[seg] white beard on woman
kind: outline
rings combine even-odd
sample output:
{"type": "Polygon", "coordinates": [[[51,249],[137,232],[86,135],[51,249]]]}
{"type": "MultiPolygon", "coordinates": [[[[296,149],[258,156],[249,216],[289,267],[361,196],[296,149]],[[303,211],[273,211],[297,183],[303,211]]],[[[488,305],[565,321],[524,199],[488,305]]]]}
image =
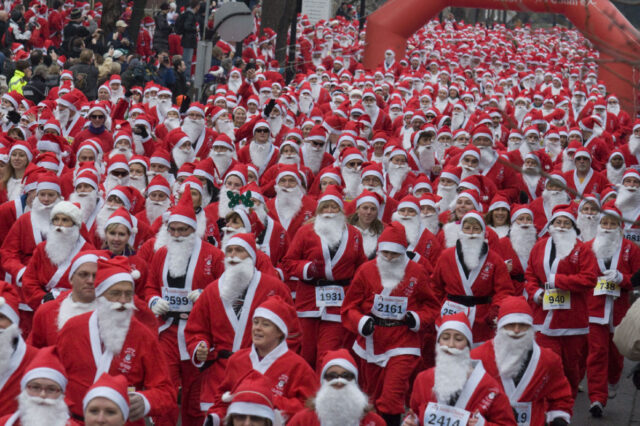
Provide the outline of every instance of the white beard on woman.
{"type": "Polygon", "coordinates": [[[132,302],[128,303],[112,302],[108,301],[104,296],[97,297],[97,310],[99,334],[104,347],[115,355],[120,353],[128,333],[131,320],[135,306],[132,302]],[[123,307],[126,308],[121,311],[117,310],[123,307]]]}
{"type": "Polygon", "coordinates": [[[48,426],[65,426],[69,419],[69,411],[64,399],[63,393],[56,398],[43,398],[39,396],[30,396],[26,388],[18,395],[18,403],[19,423],[23,426],[41,426],[45,424],[48,426]]]}
{"type": "Polygon", "coordinates": [[[606,165],[606,175],[609,182],[615,185],[618,185],[622,183],[622,179],[625,171],[625,167],[623,166],[617,169],[616,170],[609,161],[606,165]]]}
{"type": "Polygon", "coordinates": [[[242,295],[248,287],[255,272],[255,266],[252,258],[248,257],[241,261],[238,257],[227,258],[225,260],[225,270],[219,281],[219,292],[222,299],[229,303],[232,303],[242,296],[242,295]]]}
{"type": "Polygon", "coordinates": [[[605,229],[599,225],[592,247],[592,249],[598,259],[607,260],[611,259],[614,255],[620,251],[623,237],[621,230],[617,228],[613,229],[605,229]]]}
{"type": "Polygon", "coordinates": [[[315,411],[318,418],[323,426],[359,426],[361,420],[364,416],[369,405],[369,398],[358,386],[355,380],[349,381],[342,378],[337,378],[322,384],[314,400],[315,411]],[[333,387],[332,384],[343,383],[343,387],[338,389],[333,387]]]}
{"type": "Polygon", "coordinates": [[[167,226],[164,225],[160,227],[160,228],[156,235],[156,238],[154,244],[154,252],[155,252],[162,247],[166,246],[167,244],[170,240],[172,238],[168,231],[167,226]]]}
{"type": "Polygon", "coordinates": [[[230,89],[233,93],[237,93],[239,89],[242,84],[242,79],[238,77],[233,77],[228,80],[228,84],[227,84],[229,91],[230,89]]]}
{"type": "Polygon", "coordinates": [[[465,116],[464,112],[454,112],[452,113],[451,122],[451,130],[454,131],[459,129],[463,127],[465,120],[465,116]]]}
{"type": "Polygon", "coordinates": [[[187,151],[176,145],[172,150],[172,157],[178,169],[185,163],[190,162],[194,162],[196,158],[196,153],[192,147],[188,147],[187,151]]]}
{"type": "Polygon", "coordinates": [[[508,378],[514,378],[521,370],[527,358],[527,354],[533,347],[535,334],[532,326],[526,331],[518,333],[503,328],[498,329],[494,339],[494,349],[496,362],[500,376],[508,378]]]}
{"type": "Polygon", "coordinates": [[[441,197],[441,200],[437,203],[441,211],[450,210],[457,197],[457,186],[455,185],[446,186],[439,184],[437,188],[437,195],[441,197]]]}
{"type": "Polygon", "coordinates": [[[261,143],[255,142],[257,141],[252,141],[249,146],[249,151],[252,164],[254,164],[258,170],[259,169],[266,165],[269,160],[269,156],[268,155],[270,151],[272,146],[271,142],[261,143]]]}
{"type": "Polygon", "coordinates": [[[157,109],[161,116],[161,117],[165,118],[169,110],[172,106],[171,101],[170,99],[163,99],[158,101],[157,105],[157,109]]]}
{"type": "Polygon", "coordinates": [[[542,193],[543,201],[544,199],[545,209],[547,209],[551,212],[557,205],[563,204],[567,204],[569,201],[569,197],[565,191],[557,190],[549,190],[545,188],[542,193]]]}
{"type": "Polygon", "coordinates": [[[11,367],[10,362],[11,357],[15,350],[13,343],[20,335],[20,330],[17,324],[13,324],[3,330],[0,328],[0,375],[4,374],[11,367]]]}
{"type": "Polygon", "coordinates": [[[205,123],[203,118],[194,120],[188,117],[186,117],[182,126],[182,130],[186,133],[189,138],[189,140],[195,143],[199,138],[205,129],[205,123]]]}
{"type": "Polygon", "coordinates": [[[480,263],[481,252],[484,244],[484,233],[478,234],[470,234],[464,233],[460,228],[459,234],[459,238],[461,245],[461,249],[465,264],[469,270],[475,269],[480,263]]]}
{"type": "Polygon", "coordinates": [[[518,123],[518,127],[520,127],[525,115],[527,114],[527,108],[524,106],[519,105],[514,107],[514,117],[517,123],[518,123]]]}
{"type": "Polygon", "coordinates": [[[509,237],[513,248],[516,253],[517,254],[523,268],[526,269],[528,262],[530,252],[537,239],[536,230],[533,225],[522,225],[514,222],[511,227],[509,237]]]}
{"type": "Polygon", "coordinates": [[[277,214],[281,224],[288,230],[291,221],[302,207],[302,199],[304,193],[301,187],[297,186],[293,188],[284,188],[276,184],[276,192],[275,205],[277,214]]]}
{"type": "Polygon", "coordinates": [[[270,116],[267,120],[269,124],[271,131],[274,136],[278,135],[282,129],[283,124],[283,120],[282,116],[271,118],[270,116]]]}
{"type": "MultiPolygon", "coordinates": [[[[621,211],[626,218],[626,213],[633,213],[637,209],[640,204],[640,191],[636,188],[628,187],[623,185],[618,187],[618,193],[616,199],[615,204],[621,211]]],[[[628,218],[634,220],[636,218],[628,218]]]]}
{"type": "Polygon", "coordinates": [[[434,385],[433,389],[439,402],[447,404],[453,396],[462,390],[466,383],[472,368],[469,346],[461,350],[440,345],[436,343],[436,360],[434,374],[434,385]]]}
{"type": "Polygon", "coordinates": [[[435,235],[439,230],[439,219],[437,213],[433,213],[425,214],[421,213],[420,216],[421,225],[435,235]]]}
{"type": "Polygon", "coordinates": [[[140,176],[129,176],[129,186],[131,186],[137,189],[142,195],[145,192],[147,187],[146,176],[142,175],[138,175],[140,176]]]}
{"type": "Polygon", "coordinates": [[[395,289],[404,277],[407,264],[409,260],[406,255],[402,255],[390,261],[380,253],[378,253],[376,259],[377,270],[378,270],[383,288],[392,290],[395,289]]]}
{"type": "Polygon", "coordinates": [[[598,229],[599,223],[599,215],[590,215],[579,212],[577,219],[577,225],[580,230],[580,234],[581,240],[585,242],[595,238],[598,229]]]}
{"type": "Polygon", "coordinates": [[[94,211],[96,207],[98,198],[98,194],[97,190],[91,190],[93,191],[82,193],[72,192],[69,197],[69,201],[80,204],[81,208],[83,222],[86,222],[94,211]]]}
{"type": "Polygon", "coordinates": [[[421,221],[419,215],[411,216],[400,216],[397,211],[392,214],[392,221],[397,221],[402,224],[405,230],[405,233],[409,246],[413,246],[419,239],[421,235],[420,229],[421,225],[421,221]]]}
{"type": "Polygon", "coordinates": [[[54,265],[59,266],[73,256],[73,251],[80,235],[80,231],[79,226],[75,225],[68,227],[52,225],[45,244],[45,251],[48,257],[54,265]]]}
{"type": "Polygon", "coordinates": [[[215,167],[218,172],[219,176],[224,176],[231,163],[233,159],[233,152],[229,151],[221,152],[217,152],[212,149],[209,155],[212,159],[214,163],[215,167]]]}
{"type": "Polygon", "coordinates": [[[345,186],[344,192],[346,199],[352,200],[356,198],[360,193],[361,181],[361,173],[359,170],[346,167],[343,167],[341,171],[345,186]]]}
{"type": "Polygon", "coordinates": [[[445,240],[445,247],[449,248],[455,246],[456,242],[459,238],[461,227],[459,223],[453,222],[449,222],[444,224],[442,230],[444,234],[445,240]]]}
{"type": "Polygon", "coordinates": [[[141,135],[134,134],[132,138],[133,145],[132,147],[132,151],[137,155],[143,155],[145,154],[144,141],[141,135]]]}
{"type": "Polygon", "coordinates": [[[95,220],[96,226],[96,232],[100,239],[104,241],[105,239],[105,230],[104,228],[106,223],[110,217],[115,211],[118,207],[114,207],[107,205],[109,204],[104,204],[100,211],[98,213],[95,220]]]}
{"type": "Polygon", "coordinates": [[[64,325],[70,319],[81,314],[95,310],[96,306],[96,300],[88,303],[77,302],[73,301],[72,297],[68,296],[63,299],[60,305],[59,309],[59,313],[57,318],[57,322],[58,330],[61,330],[64,325]]]}
{"type": "Polygon", "coordinates": [[[324,149],[322,148],[313,147],[310,142],[304,142],[301,147],[302,157],[305,166],[309,168],[316,175],[320,169],[324,155],[324,149]]]}
{"type": "Polygon", "coordinates": [[[167,242],[168,273],[170,277],[175,278],[185,276],[189,265],[189,261],[198,237],[195,232],[187,236],[173,237],[167,242]]]}
{"type": "Polygon", "coordinates": [[[163,201],[154,201],[147,199],[145,203],[145,210],[149,223],[153,224],[155,220],[168,210],[171,201],[168,197],[163,201]]]}
{"type": "Polygon", "coordinates": [[[32,202],[31,211],[31,219],[36,225],[45,235],[49,232],[51,224],[50,214],[53,208],[60,200],[60,198],[53,203],[45,207],[36,196],[32,202]]]}
{"type": "Polygon", "coordinates": [[[323,242],[325,242],[330,249],[335,249],[340,244],[346,223],[346,219],[344,214],[340,212],[341,213],[321,213],[316,216],[314,222],[314,230],[323,242]]]}
{"type": "Polygon", "coordinates": [[[576,243],[577,239],[577,233],[574,228],[568,229],[561,228],[551,225],[553,226],[549,226],[549,232],[553,240],[556,249],[555,254],[556,258],[561,260],[570,254],[574,247],[576,243]]]}
{"type": "Polygon", "coordinates": [[[388,172],[389,180],[391,184],[394,189],[399,190],[402,186],[410,170],[409,166],[405,164],[401,165],[390,163],[388,167],[388,172]]]}
{"type": "Polygon", "coordinates": [[[417,148],[417,152],[419,160],[420,165],[423,170],[430,172],[436,162],[435,157],[435,151],[432,145],[426,146],[421,146],[417,148]]]}

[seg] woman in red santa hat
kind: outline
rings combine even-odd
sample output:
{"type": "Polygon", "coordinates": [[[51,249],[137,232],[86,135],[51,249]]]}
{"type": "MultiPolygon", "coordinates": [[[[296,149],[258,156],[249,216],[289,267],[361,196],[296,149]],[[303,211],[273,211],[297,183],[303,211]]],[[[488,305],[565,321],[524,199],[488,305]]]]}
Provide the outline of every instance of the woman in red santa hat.
{"type": "Polygon", "coordinates": [[[243,426],[247,425],[256,426],[283,426],[285,422],[275,406],[275,400],[277,396],[271,388],[268,380],[260,373],[253,371],[244,377],[242,381],[237,384],[231,395],[231,403],[227,411],[227,415],[222,420],[216,419],[205,423],[206,426],[243,426]]]}
{"type": "Polygon", "coordinates": [[[416,426],[420,424],[455,424],[471,426],[494,425],[516,425],[508,398],[503,394],[499,384],[485,371],[482,362],[470,359],[470,349],[473,343],[471,328],[467,317],[462,311],[453,315],[446,315],[437,319],[436,366],[419,374],[414,383],[410,403],[411,413],[404,421],[403,426],[416,426]]]}
{"type": "Polygon", "coordinates": [[[379,194],[365,190],[352,202],[347,205],[347,209],[356,209],[348,218],[348,222],[359,230],[362,236],[363,244],[363,249],[368,259],[374,259],[376,253],[378,244],[378,240],[384,229],[384,225],[379,218],[379,213],[383,199],[379,194]]]}
{"type": "Polygon", "coordinates": [[[89,389],[83,399],[84,422],[85,426],[125,426],[130,412],[129,405],[128,384],[126,378],[121,375],[112,376],[107,373],[104,373],[89,389]]]}
{"type": "Polygon", "coordinates": [[[514,288],[503,260],[495,250],[487,244],[485,238],[486,226],[480,212],[470,211],[464,215],[456,244],[443,252],[435,268],[434,275],[434,291],[442,306],[442,314],[465,312],[468,316],[478,343],[484,342],[494,336],[494,320],[497,315],[499,303],[507,296],[514,294],[514,288]]]}
{"type": "Polygon", "coordinates": [[[6,191],[7,199],[11,201],[19,198],[22,194],[22,179],[28,165],[33,159],[32,147],[23,141],[16,141],[11,147],[9,151],[9,160],[2,176],[2,189],[6,191]]]}

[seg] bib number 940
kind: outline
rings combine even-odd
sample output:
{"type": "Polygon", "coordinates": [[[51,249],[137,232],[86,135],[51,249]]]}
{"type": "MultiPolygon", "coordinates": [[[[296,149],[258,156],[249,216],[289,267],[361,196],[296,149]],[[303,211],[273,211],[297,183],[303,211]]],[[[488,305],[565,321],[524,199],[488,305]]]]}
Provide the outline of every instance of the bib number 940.
{"type": "Polygon", "coordinates": [[[543,304],[543,310],[565,310],[571,308],[571,295],[570,291],[558,289],[546,289],[544,293],[543,304]]]}

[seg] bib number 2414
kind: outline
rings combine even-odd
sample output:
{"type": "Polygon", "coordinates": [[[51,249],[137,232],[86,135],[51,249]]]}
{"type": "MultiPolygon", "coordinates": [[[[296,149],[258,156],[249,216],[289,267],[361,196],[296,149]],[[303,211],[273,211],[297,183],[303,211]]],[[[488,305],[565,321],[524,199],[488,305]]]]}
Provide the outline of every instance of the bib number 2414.
{"type": "Polygon", "coordinates": [[[430,402],[427,407],[424,414],[424,426],[466,426],[470,416],[470,412],[463,409],[441,404],[430,402]]]}

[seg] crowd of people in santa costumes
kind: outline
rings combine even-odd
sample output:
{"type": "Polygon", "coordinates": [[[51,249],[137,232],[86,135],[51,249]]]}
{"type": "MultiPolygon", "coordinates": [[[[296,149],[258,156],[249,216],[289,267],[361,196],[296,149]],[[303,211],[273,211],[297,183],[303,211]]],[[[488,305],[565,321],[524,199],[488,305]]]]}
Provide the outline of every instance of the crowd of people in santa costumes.
{"type": "Polygon", "coordinates": [[[37,105],[15,90],[0,96],[0,424],[83,424],[205,425],[274,424],[309,425],[414,425],[448,420],[464,425],[564,425],[570,423],[579,384],[586,375],[591,416],[606,416],[607,401],[615,397],[623,363],[611,337],[628,309],[640,265],[640,118],[634,121],[598,78],[597,55],[575,30],[492,27],[432,20],[409,39],[407,52],[387,51],[378,68],[366,71],[362,65],[363,39],[356,23],[339,18],[314,25],[300,17],[296,75],[288,84],[271,62],[274,48],[266,38],[250,36],[240,54],[246,61],[217,81],[212,95],[199,102],[173,96],[171,89],[152,82],[132,88],[117,74],[89,101],[71,70],[37,105]]]}

